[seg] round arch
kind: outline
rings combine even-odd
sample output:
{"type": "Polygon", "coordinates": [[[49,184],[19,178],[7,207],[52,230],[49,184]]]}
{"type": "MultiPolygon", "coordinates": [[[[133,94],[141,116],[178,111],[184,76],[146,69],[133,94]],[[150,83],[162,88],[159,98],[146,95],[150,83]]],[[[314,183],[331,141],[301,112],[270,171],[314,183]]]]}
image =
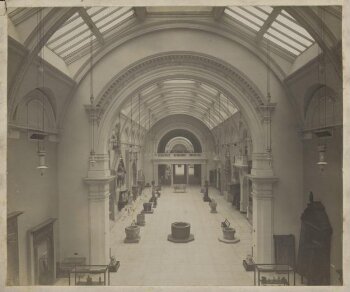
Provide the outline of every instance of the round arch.
{"type": "Polygon", "coordinates": [[[179,137],[183,137],[187,139],[192,143],[194,150],[195,153],[201,153],[202,151],[202,147],[200,142],[197,138],[192,132],[185,129],[175,129],[168,132],[164,135],[162,137],[158,143],[157,149],[157,153],[164,153],[166,148],[167,143],[174,138],[179,137]]]}
{"type": "Polygon", "coordinates": [[[195,81],[208,83],[229,98],[240,110],[245,118],[253,136],[253,145],[255,150],[259,152],[264,152],[265,148],[264,141],[264,133],[261,122],[264,114],[261,107],[267,103],[266,99],[257,87],[244,74],[225,62],[216,58],[201,54],[189,52],[169,52],[149,57],[133,64],[118,74],[107,85],[97,98],[96,106],[98,107],[100,114],[100,120],[97,145],[97,149],[102,153],[105,151],[107,138],[114,121],[116,120],[119,108],[126,99],[136,95],[142,90],[151,84],[155,84],[171,78],[187,78],[195,81]]]}

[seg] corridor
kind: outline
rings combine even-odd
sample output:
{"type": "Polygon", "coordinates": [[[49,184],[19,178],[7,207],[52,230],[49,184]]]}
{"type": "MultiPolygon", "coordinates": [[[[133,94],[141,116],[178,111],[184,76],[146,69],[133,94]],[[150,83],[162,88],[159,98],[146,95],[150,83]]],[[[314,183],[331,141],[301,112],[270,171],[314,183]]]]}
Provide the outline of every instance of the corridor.
{"type": "Polygon", "coordinates": [[[213,189],[208,190],[210,197],[216,200],[218,204],[216,214],[211,213],[208,203],[203,202],[199,187],[188,187],[186,193],[173,193],[173,188],[163,188],[157,207],[152,214],[146,214],[146,226],[142,227],[140,232],[141,238],[139,243],[127,244],[123,242],[125,235],[124,228],[130,224],[142,208],[142,203],[150,197],[149,188],[134,204],[135,208],[128,213],[124,211],[116,223],[111,227],[111,252],[121,264],[118,273],[111,273],[111,285],[132,286],[142,285],[157,286],[178,285],[182,286],[201,285],[253,285],[253,273],[245,271],[242,265],[242,261],[251,250],[251,228],[245,217],[213,189]],[[174,243],[167,240],[167,236],[171,231],[171,223],[177,221],[185,221],[191,223],[191,231],[196,239],[188,243],[174,243]],[[227,218],[236,230],[236,237],[240,238],[240,243],[232,244],[221,243],[218,239],[222,232],[219,224],[227,218]]]}

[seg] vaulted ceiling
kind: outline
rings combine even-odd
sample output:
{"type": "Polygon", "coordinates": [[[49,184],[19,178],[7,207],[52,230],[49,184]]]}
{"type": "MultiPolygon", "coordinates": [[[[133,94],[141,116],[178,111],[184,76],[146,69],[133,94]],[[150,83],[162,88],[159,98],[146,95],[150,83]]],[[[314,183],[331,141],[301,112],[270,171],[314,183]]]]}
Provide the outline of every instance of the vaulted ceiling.
{"type": "MultiPolygon", "coordinates": [[[[209,7],[150,7],[144,8],[122,7],[97,7],[79,8],[51,37],[45,46],[69,64],[75,61],[89,52],[90,41],[92,41],[96,49],[104,46],[113,35],[119,31],[126,30],[140,18],[151,17],[161,17],[165,15],[193,15],[196,17],[201,17],[220,18],[228,26],[237,30],[237,26],[252,33],[258,42],[263,38],[271,41],[273,45],[283,50],[291,57],[295,58],[312,45],[315,41],[312,37],[293,17],[280,7],[260,6],[237,6],[217,8],[209,7]]],[[[10,11],[9,16],[14,25],[19,25],[43,9],[35,8],[17,8],[10,11]]]]}
{"type": "MultiPolygon", "coordinates": [[[[82,7],[71,9],[71,13],[45,42],[42,47],[48,50],[67,66],[72,66],[82,59],[86,64],[94,52],[102,51],[114,42],[122,35],[127,35],[131,30],[140,26],[145,20],[158,21],[165,19],[178,20],[191,19],[216,25],[220,29],[226,29],[248,38],[258,49],[270,47],[280,57],[291,64],[309,48],[315,44],[315,40],[311,35],[291,14],[287,8],[266,6],[242,6],[216,7],[203,6],[199,7],[82,7]]],[[[212,129],[238,111],[237,106],[221,92],[209,85],[185,79],[174,79],[165,81],[149,86],[125,102],[121,108],[121,113],[135,122],[147,128],[168,115],[185,114],[195,117],[212,129]]],[[[52,8],[9,8],[9,17],[15,27],[27,26],[32,28],[32,32],[27,34],[28,40],[31,33],[38,34],[38,43],[40,39],[40,29],[35,33],[35,28],[49,13],[52,8]]],[[[338,14],[342,12],[337,7],[333,7],[332,14],[338,14]]],[[[38,54],[43,58],[43,49],[38,54]]],[[[23,40],[24,46],[27,40],[23,40]]]]}

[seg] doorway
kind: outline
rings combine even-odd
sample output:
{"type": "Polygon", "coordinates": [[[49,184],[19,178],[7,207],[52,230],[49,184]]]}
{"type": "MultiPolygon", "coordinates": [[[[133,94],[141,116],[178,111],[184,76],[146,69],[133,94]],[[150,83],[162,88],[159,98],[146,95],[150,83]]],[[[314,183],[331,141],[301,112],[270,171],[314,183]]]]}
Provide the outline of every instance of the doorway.
{"type": "Polygon", "coordinates": [[[177,165],[173,165],[173,183],[176,184],[187,184],[187,168],[185,164],[175,164],[177,165]]]}

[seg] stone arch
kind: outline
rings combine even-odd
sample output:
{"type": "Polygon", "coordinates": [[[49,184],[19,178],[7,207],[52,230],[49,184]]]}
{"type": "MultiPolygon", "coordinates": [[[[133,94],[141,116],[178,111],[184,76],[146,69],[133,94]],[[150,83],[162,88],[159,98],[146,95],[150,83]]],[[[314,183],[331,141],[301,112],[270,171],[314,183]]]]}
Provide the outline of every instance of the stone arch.
{"type": "Polygon", "coordinates": [[[201,153],[202,151],[202,145],[200,141],[198,139],[195,134],[190,131],[186,129],[174,129],[165,133],[158,141],[157,148],[157,152],[160,153],[165,152],[166,146],[169,141],[174,138],[179,137],[183,137],[190,141],[194,149],[194,152],[201,153]]]}
{"type": "Polygon", "coordinates": [[[257,151],[263,152],[264,148],[264,132],[261,125],[261,120],[264,114],[261,108],[267,102],[264,96],[255,85],[251,82],[247,76],[223,61],[206,55],[187,52],[168,52],[170,53],[159,54],[137,62],[121,72],[106,85],[105,89],[98,95],[96,106],[98,106],[101,114],[100,119],[99,132],[97,144],[100,152],[105,150],[106,133],[115,119],[119,108],[125,100],[150,85],[171,78],[186,78],[200,82],[208,83],[231,99],[232,101],[241,111],[246,120],[251,131],[254,135],[253,145],[257,151]]]}
{"type": "Polygon", "coordinates": [[[178,146],[178,145],[182,145],[187,152],[194,152],[194,148],[192,143],[191,142],[191,141],[184,137],[175,137],[168,141],[165,148],[165,152],[172,152],[174,148],[178,146]]]}
{"type": "MultiPolygon", "coordinates": [[[[56,132],[57,125],[56,116],[56,105],[55,98],[53,92],[49,88],[43,87],[38,87],[32,90],[24,96],[16,107],[15,110],[10,118],[13,122],[19,125],[25,125],[30,122],[30,107],[36,102],[37,110],[41,111],[42,106],[44,109],[45,130],[51,132],[56,132]]],[[[33,128],[33,125],[28,124],[28,128],[29,127],[33,128]]]]}
{"type": "Polygon", "coordinates": [[[304,115],[305,119],[304,126],[305,129],[312,129],[320,127],[327,125],[329,126],[343,123],[342,122],[342,109],[341,100],[337,96],[335,92],[329,87],[325,85],[320,84],[316,84],[308,90],[308,94],[305,96],[304,107],[304,115]]]}

